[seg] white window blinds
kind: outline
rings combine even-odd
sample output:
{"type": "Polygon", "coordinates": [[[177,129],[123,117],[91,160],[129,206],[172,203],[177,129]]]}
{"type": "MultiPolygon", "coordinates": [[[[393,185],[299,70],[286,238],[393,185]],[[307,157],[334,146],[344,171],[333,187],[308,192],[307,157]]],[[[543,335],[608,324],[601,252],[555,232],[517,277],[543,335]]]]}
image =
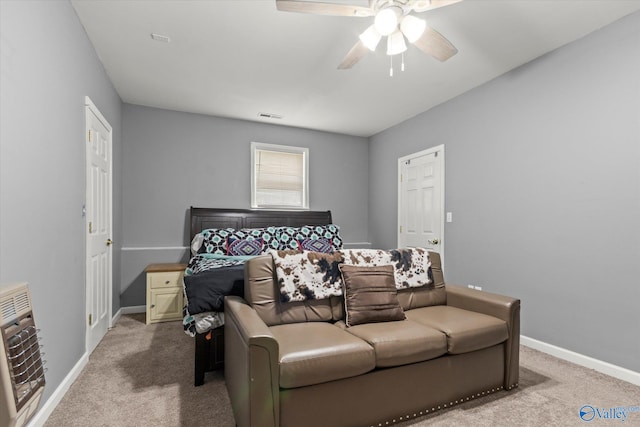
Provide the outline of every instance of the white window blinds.
{"type": "Polygon", "coordinates": [[[252,143],[252,157],[253,161],[252,180],[252,208],[287,208],[308,209],[308,185],[307,181],[308,157],[308,149],[304,148],[264,144],[252,143]]]}

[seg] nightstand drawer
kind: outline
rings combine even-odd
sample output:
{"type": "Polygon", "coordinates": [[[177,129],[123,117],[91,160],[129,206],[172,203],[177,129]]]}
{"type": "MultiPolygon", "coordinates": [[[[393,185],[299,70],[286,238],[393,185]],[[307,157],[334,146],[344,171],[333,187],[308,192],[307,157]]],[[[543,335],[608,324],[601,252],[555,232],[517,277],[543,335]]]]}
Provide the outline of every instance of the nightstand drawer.
{"type": "Polygon", "coordinates": [[[182,272],[177,271],[175,272],[166,272],[148,273],[149,286],[153,289],[161,288],[165,288],[176,287],[182,288],[182,272]]]}

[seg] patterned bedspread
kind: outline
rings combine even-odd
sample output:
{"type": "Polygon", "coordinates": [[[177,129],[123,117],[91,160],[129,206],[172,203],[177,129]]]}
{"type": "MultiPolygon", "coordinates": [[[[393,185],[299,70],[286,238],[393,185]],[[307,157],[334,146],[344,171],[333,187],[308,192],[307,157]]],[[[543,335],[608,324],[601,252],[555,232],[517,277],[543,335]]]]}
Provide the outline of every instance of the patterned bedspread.
{"type": "Polygon", "coordinates": [[[209,254],[198,254],[191,258],[186,269],[183,282],[185,299],[185,305],[183,309],[183,325],[185,333],[193,337],[198,333],[204,333],[224,324],[223,301],[225,295],[243,295],[244,271],[244,259],[221,257],[209,254]]]}

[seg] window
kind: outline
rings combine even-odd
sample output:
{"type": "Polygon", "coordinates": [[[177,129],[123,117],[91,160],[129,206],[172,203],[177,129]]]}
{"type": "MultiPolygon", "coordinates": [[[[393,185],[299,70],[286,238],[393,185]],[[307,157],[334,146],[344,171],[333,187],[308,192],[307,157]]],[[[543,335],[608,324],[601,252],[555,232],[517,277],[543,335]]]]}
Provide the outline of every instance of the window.
{"type": "Polygon", "coordinates": [[[308,164],[309,152],[307,148],[267,144],[252,142],[251,147],[252,168],[251,179],[252,186],[251,191],[251,208],[309,209],[308,186],[308,164]]]}

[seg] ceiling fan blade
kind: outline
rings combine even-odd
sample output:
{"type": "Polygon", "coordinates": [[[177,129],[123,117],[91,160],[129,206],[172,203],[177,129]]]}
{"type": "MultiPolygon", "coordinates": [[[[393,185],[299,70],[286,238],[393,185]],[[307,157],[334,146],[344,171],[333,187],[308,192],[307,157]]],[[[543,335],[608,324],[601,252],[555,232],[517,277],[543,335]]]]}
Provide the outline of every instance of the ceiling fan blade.
{"type": "Polygon", "coordinates": [[[427,54],[443,62],[455,55],[459,51],[447,39],[438,32],[428,27],[427,27],[421,37],[413,43],[414,45],[427,54]]]}
{"type": "Polygon", "coordinates": [[[428,1],[422,0],[418,0],[416,4],[413,9],[418,13],[427,11],[457,3],[463,0],[432,0],[428,1]]]}
{"type": "Polygon", "coordinates": [[[352,48],[347,54],[340,64],[337,68],[342,70],[351,68],[365,56],[370,50],[359,40],[352,48]]]}
{"type": "Polygon", "coordinates": [[[279,11],[295,12],[325,15],[340,16],[355,16],[360,17],[373,16],[375,12],[370,8],[352,5],[335,4],[331,3],[313,2],[294,0],[276,0],[276,6],[279,11]]]}

